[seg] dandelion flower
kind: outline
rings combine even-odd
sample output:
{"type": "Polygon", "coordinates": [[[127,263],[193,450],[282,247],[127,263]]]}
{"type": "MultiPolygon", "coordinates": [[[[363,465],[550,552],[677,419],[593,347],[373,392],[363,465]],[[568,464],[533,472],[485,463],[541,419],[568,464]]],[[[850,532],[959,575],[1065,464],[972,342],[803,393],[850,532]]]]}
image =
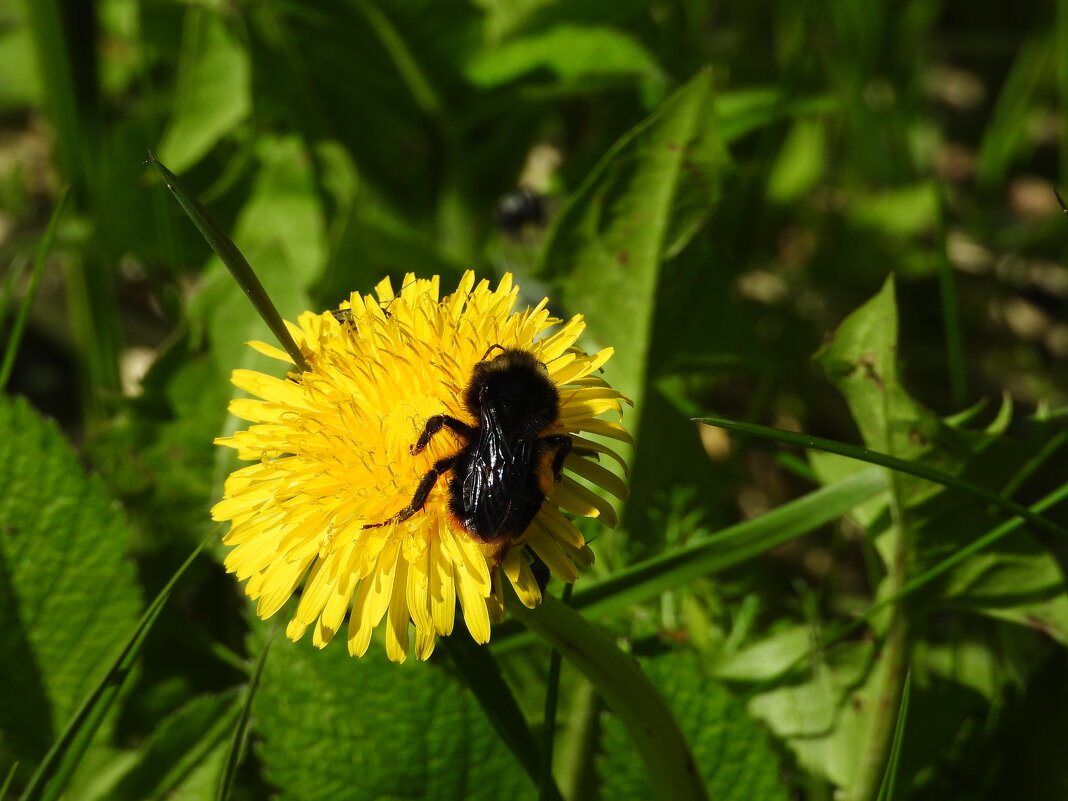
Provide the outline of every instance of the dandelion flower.
{"type": "MultiPolygon", "coordinates": [[[[599,454],[623,463],[613,449],[587,435],[630,441],[620,423],[600,415],[620,412],[624,397],[596,375],[613,350],[588,355],[574,346],[585,325],[578,315],[565,323],[550,316],[545,302],[517,313],[518,289],[507,274],[495,290],[468,271],[455,292],[440,298],[438,277],[423,281],[407,275],[398,294],[387,279],[376,287],[376,297],[356,293],[335,312],[303,313],[289,328],[311,368],[279,378],[248,370],[234,370],[233,384],[256,397],[232,400],[230,411],[253,425],[215,443],[237,449],[240,458],[255,461],[228,476],[223,499],[212,510],[213,519],[231,522],[225,566],[241,580],[261,619],[275,614],[298,589],[300,598],[286,634],[296,641],[312,626],[312,643],[323,648],[347,623],[346,638],[350,654],[365,654],[374,629],[383,623],[388,658],[402,662],[409,652],[409,630],[414,627],[414,653],[423,660],[432,653],[437,636],[451,634],[458,598],[465,624],[477,643],[489,641],[491,620],[501,619],[502,574],[529,608],[541,601],[541,591],[530,567],[534,554],[561,580],[572,583],[594,559],[579,530],[564,512],[615,524],[614,508],[575,476],[624,498],[623,482],[596,460],[599,454]],[[557,478],[548,460],[537,468],[542,506],[525,530],[501,543],[486,543],[465,530],[449,512],[449,476],[436,479],[422,506],[401,521],[397,513],[408,507],[431,467],[463,449],[463,438],[447,426],[430,438],[424,450],[412,452],[429,419],[442,414],[477,427],[463,400],[475,368],[495,348],[526,350],[542,363],[559,397],[559,417],[538,437],[569,437],[572,447],[557,478]]],[[[292,365],[290,355],[265,343],[252,342],[254,350],[292,365]]]]}

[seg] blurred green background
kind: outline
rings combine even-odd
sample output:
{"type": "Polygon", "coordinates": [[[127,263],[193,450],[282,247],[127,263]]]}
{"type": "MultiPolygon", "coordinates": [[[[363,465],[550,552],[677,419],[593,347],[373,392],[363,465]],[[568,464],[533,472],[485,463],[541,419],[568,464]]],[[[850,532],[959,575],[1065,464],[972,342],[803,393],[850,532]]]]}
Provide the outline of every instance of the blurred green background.
{"type": "MultiPolygon", "coordinates": [[[[439,274],[449,290],[463,270],[516,275],[528,303],[549,294],[558,313],[586,315],[588,348],[614,346],[606,377],[634,398],[631,494],[619,530],[597,534],[595,584],[639,562],[658,566],[727,527],[780,508],[860,469],[689,421],[710,414],[892,451],[1029,503],[1064,485],[1061,425],[1068,393],[1068,225],[1052,189],[1068,182],[1068,1],[802,0],[787,2],[476,0],[255,0],[0,0],[0,249],[3,340],[31,283],[31,268],[62,185],[72,187],[13,368],[3,407],[0,612],[0,768],[20,793],[91,688],[116,670],[116,654],[145,607],[212,527],[207,513],[234,462],[210,441],[237,423],[226,414],[231,369],[267,365],[242,343],[270,334],[145,160],[149,149],[185,182],[245,253],[285,317],[329,307],[388,276],[439,274]],[[864,395],[841,365],[867,365],[867,348],[893,385],[884,421],[864,416],[885,397],[864,395]]],[[[188,568],[130,667],[129,679],[80,751],[65,745],[69,799],[214,798],[235,743],[250,742],[230,792],[233,798],[534,798],[537,792],[446,661],[389,666],[376,648],[363,660],[276,639],[258,686],[247,679],[274,625],[254,620],[213,544],[188,568]]],[[[865,707],[900,621],[877,615],[818,657],[809,649],[833,623],[852,620],[900,584],[885,547],[896,526],[910,533],[908,576],[917,576],[998,524],[986,502],[907,488],[841,519],[800,516],[795,537],[741,563],[667,586],[617,582],[590,617],[629,644],[679,715],[713,799],[826,799],[853,784],[872,713],[865,707]]],[[[1065,540],[1033,530],[921,587],[907,611],[913,686],[895,797],[922,799],[1064,798],[1067,791],[1065,540]]],[[[645,798],[649,792],[620,725],[565,666],[556,751],[557,779],[566,798],[645,798]]],[[[493,647],[526,720],[539,733],[548,652],[504,626],[493,647]]]]}

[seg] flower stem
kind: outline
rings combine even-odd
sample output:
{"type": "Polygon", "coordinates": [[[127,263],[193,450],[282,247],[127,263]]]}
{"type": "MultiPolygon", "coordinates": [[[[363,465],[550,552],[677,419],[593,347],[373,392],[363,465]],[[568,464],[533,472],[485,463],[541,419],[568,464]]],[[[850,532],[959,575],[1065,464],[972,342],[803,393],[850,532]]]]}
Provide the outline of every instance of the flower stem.
{"type": "Polygon", "coordinates": [[[695,761],[676,721],[663,699],[632,657],[622,652],[606,634],[558,599],[548,595],[536,609],[529,609],[506,591],[506,604],[510,612],[534,633],[555,648],[590,681],[623,723],[647,767],[654,798],[678,801],[707,801],[707,794],[695,761]]]}

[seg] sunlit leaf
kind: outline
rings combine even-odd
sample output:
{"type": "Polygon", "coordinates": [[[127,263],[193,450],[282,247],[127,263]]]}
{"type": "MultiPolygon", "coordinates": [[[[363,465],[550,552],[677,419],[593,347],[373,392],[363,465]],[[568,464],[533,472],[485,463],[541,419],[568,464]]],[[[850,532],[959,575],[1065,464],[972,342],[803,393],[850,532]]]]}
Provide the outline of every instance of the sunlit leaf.
{"type": "Polygon", "coordinates": [[[0,398],[0,481],[5,489],[0,495],[0,651],[0,725],[18,757],[30,766],[40,759],[88,693],[99,682],[137,621],[140,603],[133,565],[127,558],[129,534],[120,512],[97,480],[87,476],[56,424],[45,421],[22,400],[0,398]]]}
{"type": "Polygon", "coordinates": [[[175,172],[180,173],[197,162],[223,137],[246,118],[251,108],[249,53],[239,41],[229,23],[221,15],[192,5],[187,11],[180,56],[174,106],[169,124],[158,147],[158,157],[175,172]]]}
{"type": "Polygon", "coordinates": [[[280,789],[280,798],[298,801],[328,801],[342,797],[358,801],[389,797],[412,799],[535,799],[536,788],[491,727],[472,696],[437,666],[415,661],[396,666],[382,658],[352,659],[341,642],[319,651],[304,643],[293,644],[279,639],[272,648],[253,707],[257,730],[263,739],[260,751],[268,779],[280,789]]]}

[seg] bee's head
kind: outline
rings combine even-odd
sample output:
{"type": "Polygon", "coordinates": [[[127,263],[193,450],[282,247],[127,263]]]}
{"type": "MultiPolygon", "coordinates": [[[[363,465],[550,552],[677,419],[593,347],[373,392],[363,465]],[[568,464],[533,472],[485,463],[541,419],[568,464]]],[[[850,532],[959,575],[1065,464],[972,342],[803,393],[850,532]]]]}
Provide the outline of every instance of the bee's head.
{"type": "Polygon", "coordinates": [[[558,418],[558,395],[544,364],[529,352],[518,349],[501,349],[498,355],[475,365],[471,381],[465,394],[465,404],[470,412],[484,424],[491,422],[511,433],[534,437],[558,418]]]}

